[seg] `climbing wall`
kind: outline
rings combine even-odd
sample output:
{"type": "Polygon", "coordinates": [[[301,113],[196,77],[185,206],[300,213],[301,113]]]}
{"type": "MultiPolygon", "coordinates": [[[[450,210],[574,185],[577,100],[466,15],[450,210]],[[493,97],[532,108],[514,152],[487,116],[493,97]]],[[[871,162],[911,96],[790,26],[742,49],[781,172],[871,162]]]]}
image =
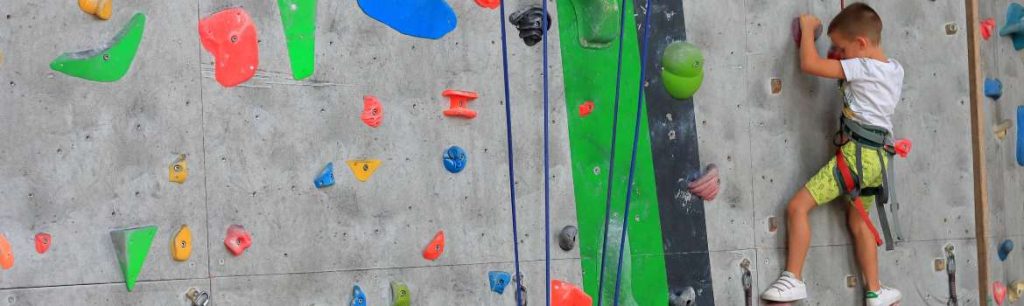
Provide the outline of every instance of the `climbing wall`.
{"type": "MultiPolygon", "coordinates": [[[[716,201],[705,204],[716,301],[718,305],[741,305],[744,301],[741,262],[745,259],[752,261],[754,297],[776,279],[785,265],[785,207],[789,199],[834,153],[831,141],[840,107],[835,81],[811,77],[800,73],[797,50],[790,36],[789,23],[803,11],[818,15],[826,26],[840,9],[840,0],[783,1],[684,1],[688,38],[703,49],[706,59],[704,85],[694,98],[701,162],[717,164],[723,171],[723,192],[716,201]],[[781,80],[781,91],[773,94],[772,79],[781,80]]],[[[978,305],[977,269],[972,190],[965,21],[963,1],[865,1],[877,10],[884,21],[883,46],[889,56],[901,62],[906,72],[902,99],[894,117],[896,137],[913,139],[914,149],[909,158],[896,160],[899,217],[904,239],[891,253],[880,248],[881,282],[903,291],[903,305],[944,305],[950,296],[947,271],[935,269],[936,259],[946,259],[945,246],[952,246],[956,263],[956,292],[960,305],[978,305]],[[946,33],[945,24],[953,24],[959,31],[946,33]]],[[[862,305],[863,287],[849,287],[847,277],[858,275],[847,225],[844,204],[835,203],[815,209],[810,216],[813,238],[804,272],[811,297],[803,305],[862,305]]],[[[830,44],[825,35],[815,44],[822,53],[830,44]]]]}
{"type": "Polygon", "coordinates": [[[999,99],[985,98],[985,138],[989,203],[988,266],[990,293],[994,282],[1000,282],[1008,286],[1015,281],[1024,279],[1024,270],[1020,263],[1024,260],[1019,249],[1009,253],[1005,260],[999,257],[999,247],[1006,239],[1018,244],[1024,241],[1024,226],[1020,221],[1024,216],[1024,192],[1021,188],[1021,182],[1024,178],[1024,170],[1017,160],[1019,125],[1017,112],[1021,103],[1019,97],[1024,93],[1024,89],[1018,85],[1023,80],[1024,65],[1019,52],[1015,50],[1011,39],[1007,37],[1000,37],[997,32],[1006,25],[1008,6],[1014,1],[982,1],[979,13],[981,19],[993,18],[995,22],[992,39],[981,42],[981,61],[983,77],[997,79],[1002,83],[1003,94],[999,99]],[[1004,137],[998,137],[999,124],[1010,123],[1004,137]]]}
{"type": "MultiPolygon", "coordinates": [[[[360,284],[371,305],[391,304],[390,281],[408,284],[415,305],[514,305],[516,291],[510,285],[502,296],[489,290],[488,271],[513,272],[513,241],[505,121],[499,12],[468,1],[450,1],[458,25],[437,40],[407,36],[366,15],[356,1],[320,1],[315,13],[315,70],[307,79],[294,79],[280,9],[270,1],[235,1],[116,1],[107,22],[82,12],[72,1],[6,1],[0,5],[0,131],[0,230],[9,240],[16,259],[12,269],[0,271],[0,300],[16,305],[99,304],[187,305],[184,294],[190,287],[208,291],[217,305],[337,305],[350,303],[354,284],[360,284]],[[258,64],[252,77],[232,88],[221,85],[214,56],[200,45],[199,20],[226,8],[244,8],[257,31],[258,64]],[[51,69],[48,63],[63,52],[100,48],[118,33],[136,11],[146,15],[142,39],[129,71],[117,82],[103,83],[76,78],[51,69]],[[148,225],[159,227],[133,292],[126,292],[110,234],[112,230],[148,225]],[[478,113],[474,119],[443,116],[450,103],[441,93],[447,89],[477,92],[479,97],[467,105],[478,113]],[[224,246],[227,228],[236,223],[251,232],[252,246],[236,258],[224,246]],[[192,256],[182,263],[171,259],[172,238],[183,223],[192,229],[192,256]],[[375,96],[383,106],[383,122],[374,129],[360,120],[366,95],[375,96]],[[460,173],[447,172],[441,158],[450,145],[464,148],[469,162],[460,173]],[[365,183],[357,180],[345,161],[380,159],[381,165],[365,183]],[[446,234],[444,253],[436,262],[423,259],[422,250],[440,229],[446,234]],[[168,182],[168,166],[184,153],[189,175],[183,184],[168,182]],[[317,189],[313,182],[328,162],[334,163],[335,185],[317,189]],[[33,236],[41,231],[52,235],[51,247],[44,255],[35,252],[33,236]]],[[[526,46],[508,21],[509,67],[517,190],[519,258],[530,305],[544,304],[545,259],[542,88],[542,45],[526,46]]],[[[549,40],[551,120],[551,278],[581,284],[579,251],[561,251],[554,236],[564,226],[577,224],[563,102],[559,39],[549,40]]],[[[508,13],[541,3],[528,1],[506,1],[508,13]]],[[[308,1],[297,1],[296,11],[309,10],[308,1]]],[[[250,43],[243,34],[230,43],[250,43]]],[[[115,54],[104,61],[121,61],[115,54]]]]}

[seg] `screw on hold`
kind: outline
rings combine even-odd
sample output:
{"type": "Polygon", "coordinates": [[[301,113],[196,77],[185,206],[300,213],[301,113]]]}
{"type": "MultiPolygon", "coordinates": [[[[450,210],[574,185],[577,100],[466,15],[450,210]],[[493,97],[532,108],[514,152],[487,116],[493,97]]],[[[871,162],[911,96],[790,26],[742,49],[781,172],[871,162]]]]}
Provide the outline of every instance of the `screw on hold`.
{"type": "Polygon", "coordinates": [[[191,302],[193,306],[205,306],[209,305],[210,299],[208,292],[198,290],[195,288],[190,288],[186,294],[186,298],[191,302]]]}
{"type": "Polygon", "coordinates": [[[857,277],[852,275],[847,275],[846,278],[846,286],[849,288],[855,288],[857,284],[857,277]]]}
{"type": "Polygon", "coordinates": [[[690,306],[695,305],[696,295],[695,291],[692,287],[688,286],[687,287],[680,289],[675,290],[670,297],[669,304],[671,306],[690,306]]]}
{"type": "Polygon", "coordinates": [[[571,225],[566,225],[561,231],[559,235],[559,245],[561,249],[565,251],[569,251],[573,249],[576,242],[576,238],[578,231],[576,227],[571,225]]]}
{"type": "Polygon", "coordinates": [[[778,229],[778,222],[776,217],[772,216],[768,218],[769,232],[775,233],[778,229]]]}
{"type": "Polygon", "coordinates": [[[520,31],[519,36],[527,46],[531,46],[535,45],[543,39],[544,32],[550,29],[551,23],[550,15],[545,16],[543,8],[533,7],[526,7],[510,15],[508,20],[520,31]],[[545,22],[543,18],[546,18],[546,28],[544,28],[545,22]]]}
{"type": "Polygon", "coordinates": [[[238,41],[238,36],[236,35],[232,35],[230,38],[230,42],[235,43],[238,41]]]}
{"type": "Polygon", "coordinates": [[[110,59],[110,55],[108,54],[103,54],[103,60],[105,61],[109,61],[110,59]]]}
{"type": "Polygon", "coordinates": [[[958,31],[958,27],[956,23],[949,23],[945,25],[945,31],[947,35],[953,35],[957,33],[958,31]]]}
{"type": "Polygon", "coordinates": [[[773,78],[772,80],[771,78],[771,93],[774,94],[778,94],[781,92],[782,88],[782,80],[777,78],[773,78]]]}

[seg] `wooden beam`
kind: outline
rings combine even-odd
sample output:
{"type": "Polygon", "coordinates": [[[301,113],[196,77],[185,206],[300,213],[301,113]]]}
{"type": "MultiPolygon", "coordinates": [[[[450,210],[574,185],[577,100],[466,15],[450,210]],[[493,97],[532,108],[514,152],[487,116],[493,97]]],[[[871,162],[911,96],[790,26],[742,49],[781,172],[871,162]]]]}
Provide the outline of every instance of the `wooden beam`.
{"type": "Polygon", "coordinates": [[[988,282],[988,205],[987,182],[984,142],[985,121],[983,99],[980,53],[980,32],[978,0],[965,0],[967,39],[968,63],[970,90],[971,123],[974,190],[975,218],[978,271],[979,305],[986,306],[989,295],[988,282]]]}

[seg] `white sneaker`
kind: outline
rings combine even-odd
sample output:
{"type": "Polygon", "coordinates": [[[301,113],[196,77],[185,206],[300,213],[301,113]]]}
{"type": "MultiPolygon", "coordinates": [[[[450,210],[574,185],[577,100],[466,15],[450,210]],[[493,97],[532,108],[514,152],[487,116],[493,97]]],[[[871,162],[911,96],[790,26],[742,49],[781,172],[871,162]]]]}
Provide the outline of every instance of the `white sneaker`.
{"type": "Polygon", "coordinates": [[[761,298],[765,300],[777,302],[791,302],[806,299],[807,295],[806,286],[804,282],[796,278],[795,275],[785,270],[780,277],[765,291],[762,293],[761,298]]]}
{"type": "Polygon", "coordinates": [[[876,291],[868,291],[865,296],[866,304],[869,306],[887,306],[894,305],[898,304],[901,300],[902,296],[898,290],[891,288],[886,287],[882,286],[880,290],[876,291]]]}

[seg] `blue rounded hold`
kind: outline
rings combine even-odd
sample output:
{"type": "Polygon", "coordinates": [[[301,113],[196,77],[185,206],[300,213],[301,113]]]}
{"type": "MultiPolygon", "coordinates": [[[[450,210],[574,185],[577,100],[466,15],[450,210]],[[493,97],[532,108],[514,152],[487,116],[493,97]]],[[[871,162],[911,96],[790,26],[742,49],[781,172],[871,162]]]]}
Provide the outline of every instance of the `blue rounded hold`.
{"type": "Polygon", "coordinates": [[[443,159],[444,165],[447,170],[452,173],[458,173],[464,169],[467,163],[468,159],[465,151],[460,147],[456,146],[452,146],[444,152],[443,159]]]}
{"type": "Polygon", "coordinates": [[[488,275],[489,277],[490,287],[492,291],[499,294],[503,294],[505,288],[510,282],[511,278],[509,273],[501,271],[490,271],[488,275]]]}
{"type": "Polygon", "coordinates": [[[998,255],[1001,261],[1005,261],[1014,248],[1014,244],[1012,240],[1007,239],[1002,242],[999,247],[998,251],[998,255]]]}
{"type": "Polygon", "coordinates": [[[367,306],[366,298],[365,294],[359,285],[354,285],[352,297],[351,306],[367,306]]]}

